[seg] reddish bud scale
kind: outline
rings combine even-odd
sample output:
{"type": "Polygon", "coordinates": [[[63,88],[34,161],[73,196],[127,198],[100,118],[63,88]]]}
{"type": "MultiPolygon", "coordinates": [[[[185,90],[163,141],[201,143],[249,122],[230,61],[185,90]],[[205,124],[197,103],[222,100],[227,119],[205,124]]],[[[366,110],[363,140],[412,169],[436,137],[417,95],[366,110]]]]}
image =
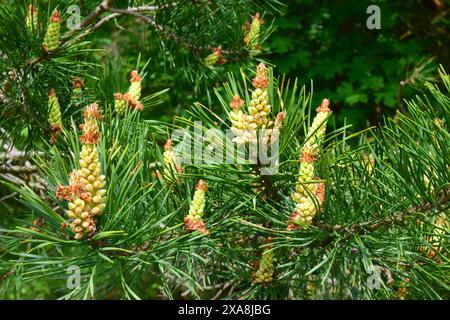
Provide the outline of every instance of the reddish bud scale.
{"type": "Polygon", "coordinates": [[[316,112],[331,112],[330,108],[329,107],[330,103],[329,99],[323,99],[323,100],[321,104],[316,110],[316,112]]]}
{"type": "Polygon", "coordinates": [[[164,150],[166,150],[166,151],[171,149],[173,144],[172,140],[170,139],[168,139],[164,146],[164,150]]]}
{"type": "Polygon", "coordinates": [[[202,220],[197,220],[195,219],[190,216],[186,216],[184,219],[186,230],[191,232],[196,231],[198,231],[205,235],[208,235],[209,233],[210,232],[206,229],[205,224],[202,220]]]}
{"type": "Polygon", "coordinates": [[[50,17],[49,21],[54,23],[58,23],[62,21],[61,20],[59,13],[57,9],[54,9],[54,10],[51,17],[50,17]]]}
{"type": "Polygon", "coordinates": [[[80,77],[75,77],[72,81],[73,88],[76,89],[80,89],[84,88],[84,83],[83,79],[79,78],[80,77]]]}
{"type": "Polygon", "coordinates": [[[255,88],[265,89],[268,87],[267,68],[264,63],[261,62],[257,67],[257,74],[253,80],[253,84],[255,88]]]}
{"type": "Polygon", "coordinates": [[[204,181],[205,180],[200,179],[197,185],[196,191],[197,190],[207,191],[207,187],[204,181]]]}
{"type": "Polygon", "coordinates": [[[142,80],[140,76],[136,70],[133,70],[131,73],[130,80],[131,84],[133,82],[143,81],[142,80]]]}
{"type": "Polygon", "coordinates": [[[234,110],[236,111],[240,109],[244,103],[244,102],[237,93],[233,97],[232,101],[230,103],[230,107],[234,110]]]}

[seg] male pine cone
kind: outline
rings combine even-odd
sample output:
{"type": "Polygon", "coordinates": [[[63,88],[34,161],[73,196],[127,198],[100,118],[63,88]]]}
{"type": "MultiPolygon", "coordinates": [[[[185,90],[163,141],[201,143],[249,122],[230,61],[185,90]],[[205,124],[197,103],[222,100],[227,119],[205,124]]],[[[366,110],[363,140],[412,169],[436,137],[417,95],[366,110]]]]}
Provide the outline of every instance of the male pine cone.
{"type": "Polygon", "coordinates": [[[248,115],[244,113],[241,108],[243,106],[244,102],[237,93],[235,94],[230,104],[232,110],[230,111],[231,129],[234,135],[233,141],[240,145],[246,142],[250,139],[252,139],[254,135],[251,131],[256,129],[256,125],[248,123],[248,115]]]}
{"type": "Polygon", "coordinates": [[[130,95],[131,99],[132,99],[138,103],[140,101],[141,93],[141,84],[142,80],[137,71],[133,70],[131,73],[130,83],[130,87],[128,92],[130,95]]]}
{"type": "Polygon", "coordinates": [[[48,106],[48,114],[49,112],[48,120],[52,130],[57,131],[61,129],[62,127],[62,120],[61,116],[60,105],[54,89],[52,88],[49,95],[48,106]]]}
{"type": "Polygon", "coordinates": [[[173,148],[173,143],[171,139],[168,139],[165,145],[164,146],[163,160],[164,168],[164,176],[170,181],[174,180],[174,174],[176,173],[180,173],[182,172],[181,163],[175,164],[175,154],[173,148]]]}
{"type": "Polygon", "coordinates": [[[268,93],[267,89],[269,84],[268,79],[267,72],[267,68],[264,63],[260,63],[257,67],[257,75],[253,80],[253,84],[255,89],[252,93],[252,97],[250,107],[250,113],[249,122],[254,124],[258,128],[265,128],[269,124],[267,116],[271,113],[271,105],[269,104],[268,93]]]}
{"type": "Polygon", "coordinates": [[[253,274],[253,279],[255,283],[258,283],[266,285],[266,286],[273,281],[273,252],[270,247],[268,249],[264,250],[259,266],[258,270],[253,274]]]}
{"type": "Polygon", "coordinates": [[[258,50],[259,48],[260,27],[263,23],[263,21],[260,17],[260,13],[256,13],[252,20],[251,24],[247,27],[247,33],[244,39],[244,41],[249,49],[252,50],[258,50]]]}
{"type": "Polygon", "coordinates": [[[26,24],[27,28],[31,31],[35,31],[37,30],[38,22],[38,8],[36,8],[32,5],[30,4],[29,6],[27,15],[26,20],[26,24]]]}
{"type": "Polygon", "coordinates": [[[292,198],[296,204],[294,211],[291,216],[288,223],[288,229],[290,230],[297,229],[299,224],[306,226],[310,224],[317,213],[317,209],[312,197],[317,189],[317,185],[314,181],[314,152],[313,148],[307,145],[304,150],[301,159],[299,176],[295,192],[292,196],[292,198]]]}
{"type": "Polygon", "coordinates": [[[204,210],[206,202],[205,194],[207,189],[207,187],[203,180],[199,180],[193,199],[190,205],[189,213],[184,220],[187,231],[193,231],[197,230],[204,234],[208,234],[210,232],[206,228],[202,218],[204,214],[204,210]]]}
{"type": "Polygon", "coordinates": [[[131,107],[134,111],[135,107],[142,111],[142,104],[140,103],[141,93],[142,80],[137,71],[133,70],[131,73],[130,82],[130,86],[128,92],[123,94],[121,93],[114,93],[115,107],[115,111],[117,115],[123,116],[125,112],[126,107],[131,107]]]}
{"type": "Polygon", "coordinates": [[[52,52],[56,50],[59,46],[60,32],[60,27],[61,21],[58,10],[56,8],[49,20],[49,24],[44,38],[43,47],[44,51],[48,52],[52,52]]]}
{"type": "Polygon", "coordinates": [[[310,225],[317,214],[319,210],[317,203],[319,206],[323,204],[325,193],[325,184],[314,182],[315,178],[314,171],[314,163],[318,154],[318,150],[326,132],[326,120],[330,112],[328,99],[324,99],[321,104],[317,109],[317,114],[311,126],[308,131],[308,139],[302,151],[299,176],[295,192],[292,196],[292,198],[296,204],[295,208],[288,221],[288,229],[293,230],[297,229],[301,226],[306,227],[310,225]]]}
{"type": "Polygon", "coordinates": [[[329,108],[329,103],[330,105],[329,99],[323,99],[322,103],[316,110],[317,113],[308,131],[307,137],[309,138],[307,142],[313,149],[317,151],[324,136],[326,131],[326,121],[331,111],[329,108]]]}
{"type": "Polygon", "coordinates": [[[69,209],[67,213],[72,220],[70,227],[75,233],[75,239],[80,239],[92,236],[96,230],[96,224],[95,217],[103,213],[106,205],[105,200],[106,190],[104,189],[105,185],[105,176],[101,174],[101,170],[96,145],[100,137],[98,130],[97,120],[100,118],[99,106],[95,103],[86,108],[84,115],[85,122],[82,126],[83,133],[81,137],[82,146],[79,163],[81,168],[72,172],[70,178],[69,186],[65,187],[58,186],[57,197],[65,199],[69,201],[69,209]]]}

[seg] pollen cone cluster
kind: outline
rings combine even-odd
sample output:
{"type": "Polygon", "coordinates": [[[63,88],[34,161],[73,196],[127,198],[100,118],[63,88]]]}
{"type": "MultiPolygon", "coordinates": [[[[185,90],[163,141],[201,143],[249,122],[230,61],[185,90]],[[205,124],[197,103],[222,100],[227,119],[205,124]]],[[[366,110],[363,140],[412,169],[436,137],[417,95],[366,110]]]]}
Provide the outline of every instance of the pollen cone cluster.
{"type": "Polygon", "coordinates": [[[57,196],[68,201],[69,201],[67,213],[69,217],[72,221],[70,226],[75,235],[75,239],[79,239],[91,237],[96,232],[96,216],[101,215],[105,207],[105,176],[101,174],[101,170],[96,145],[100,137],[97,122],[100,118],[99,106],[95,103],[86,108],[84,115],[83,133],[81,137],[82,147],[79,161],[80,169],[72,172],[70,176],[69,186],[63,187],[58,185],[57,196]]]}
{"type": "Polygon", "coordinates": [[[263,142],[267,142],[271,136],[272,129],[280,129],[282,125],[282,121],[285,115],[283,111],[278,114],[275,123],[268,118],[271,111],[271,106],[269,103],[268,92],[269,80],[268,82],[267,67],[261,62],[257,67],[257,74],[253,80],[253,84],[255,89],[252,93],[252,98],[248,109],[249,113],[247,115],[241,108],[245,102],[236,93],[230,104],[232,110],[230,112],[231,129],[236,137],[232,140],[238,144],[243,144],[247,142],[256,143],[258,130],[262,129],[264,133],[263,142]]]}
{"type": "Polygon", "coordinates": [[[130,94],[130,98],[138,103],[139,103],[141,95],[141,86],[142,80],[137,71],[135,70],[131,71],[130,85],[128,93],[130,94]]]}
{"type": "Polygon", "coordinates": [[[267,118],[271,111],[271,107],[269,103],[268,94],[268,84],[267,67],[262,63],[260,63],[257,68],[257,75],[253,80],[253,84],[255,89],[252,93],[252,97],[249,110],[250,114],[249,122],[255,124],[257,128],[265,128],[269,123],[268,118],[267,118]]]}
{"type": "Polygon", "coordinates": [[[36,8],[32,5],[30,4],[28,8],[28,12],[26,18],[26,24],[27,28],[31,31],[36,31],[38,26],[38,8],[36,8]]]}
{"type": "Polygon", "coordinates": [[[49,52],[55,51],[59,46],[60,34],[60,27],[61,21],[58,10],[56,8],[49,20],[49,24],[44,38],[43,47],[44,51],[49,52]]]}
{"type": "Polygon", "coordinates": [[[316,110],[317,114],[312,123],[308,131],[307,137],[309,138],[307,142],[314,150],[318,150],[321,142],[322,141],[326,131],[326,121],[331,111],[329,108],[329,99],[324,99],[321,104],[316,110]]]}
{"type": "Polygon", "coordinates": [[[133,70],[130,77],[130,85],[129,89],[127,93],[114,93],[115,107],[115,111],[118,115],[122,115],[125,113],[126,107],[130,107],[133,111],[136,108],[142,111],[142,105],[140,102],[141,94],[141,90],[142,80],[137,71],[133,70]]]}
{"type": "Polygon", "coordinates": [[[204,214],[204,210],[206,202],[205,194],[207,189],[207,187],[203,180],[199,180],[193,199],[190,206],[189,213],[184,219],[186,229],[189,231],[193,231],[197,230],[206,235],[210,233],[206,228],[202,218],[204,214]]]}
{"type": "MultiPolygon", "coordinates": [[[[231,129],[234,134],[233,141],[238,144],[242,144],[251,139],[251,130],[250,125],[247,120],[248,115],[244,114],[241,108],[244,102],[237,93],[235,94],[230,104],[232,110],[230,111],[231,129]]],[[[253,125],[253,130],[257,129],[253,125]]]]}
{"type": "Polygon", "coordinates": [[[218,47],[213,49],[211,54],[208,55],[204,60],[205,65],[209,66],[209,67],[213,66],[217,64],[225,64],[226,62],[222,55],[222,47],[220,46],[218,47]]]}
{"type": "Polygon", "coordinates": [[[59,131],[62,127],[62,120],[61,116],[60,105],[54,89],[51,89],[49,96],[48,103],[48,114],[49,112],[48,120],[52,130],[55,131],[59,131]]]}
{"type": "Polygon", "coordinates": [[[260,32],[260,28],[263,23],[263,21],[260,17],[260,13],[256,13],[254,17],[253,16],[252,21],[251,23],[247,23],[244,27],[246,34],[244,38],[244,41],[247,46],[250,50],[257,50],[260,48],[259,43],[260,32]]]}
{"type": "Polygon", "coordinates": [[[325,134],[326,128],[325,121],[330,111],[328,99],[324,99],[321,105],[317,110],[317,114],[308,132],[309,139],[303,148],[300,160],[300,169],[295,191],[292,197],[296,205],[294,211],[288,219],[288,230],[294,230],[303,227],[308,227],[318,213],[325,198],[325,184],[321,182],[317,182],[318,178],[315,177],[315,168],[314,163],[318,155],[318,149],[325,134]]]}
{"type": "Polygon", "coordinates": [[[258,269],[253,275],[253,279],[255,283],[258,283],[266,285],[266,286],[273,281],[273,250],[271,250],[271,247],[269,247],[263,251],[262,257],[260,261],[258,269]]]}
{"type": "Polygon", "coordinates": [[[174,177],[174,172],[181,173],[181,164],[176,165],[175,162],[175,157],[173,149],[173,143],[171,139],[169,139],[164,146],[163,160],[164,168],[164,176],[169,179],[175,178],[174,177]]]}

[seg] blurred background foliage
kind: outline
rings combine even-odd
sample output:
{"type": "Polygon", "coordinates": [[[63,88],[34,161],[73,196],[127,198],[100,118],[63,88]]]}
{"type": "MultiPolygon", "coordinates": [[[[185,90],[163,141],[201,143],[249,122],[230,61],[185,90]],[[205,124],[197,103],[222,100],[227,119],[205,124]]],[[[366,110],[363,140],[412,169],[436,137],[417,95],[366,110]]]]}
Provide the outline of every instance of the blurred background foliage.
{"type": "Polygon", "coordinates": [[[318,104],[323,97],[330,98],[333,108],[338,113],[338,121],[341,125],[344,120],[361,128],[379,122],[383,115],[393,115],[398,110],[404,109],[403,98],[408,98],[422,90],[424,81],[433,81],[437,64],[448,66],[450,61],[449,43],[450,39],[450,2],[441,0],[377,1],[345,0],[330,1],[314,0],[290,0],[282,2],[287,5],[282,9],[283,15],[275,20],[276,30],[267,41],[266,47],[271,52],[267,58],[278,67],[278,72],[299,77],[305,82],[314,78],[314,104],[318,104]],[[371,15],[366,13],[367,6],[377,4],[381,10],[381,30],[369,30],[366,25],[367,18],[371,15]]]}

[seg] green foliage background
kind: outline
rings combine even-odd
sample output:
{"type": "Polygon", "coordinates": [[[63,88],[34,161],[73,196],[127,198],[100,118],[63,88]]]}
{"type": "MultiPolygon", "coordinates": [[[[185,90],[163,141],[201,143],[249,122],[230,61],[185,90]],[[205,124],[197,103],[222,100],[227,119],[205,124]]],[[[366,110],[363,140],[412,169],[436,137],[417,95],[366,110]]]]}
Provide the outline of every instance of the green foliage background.
{"type": "MultiPolygon", "coordinates": [[[[138,118],[147,122],[137,129],[131,121],[115,122],[105,129],[106,143],[101,151],[106,155],[116,139],[129,146],[130,153],[122,156],[118,167],[111,158],[110,177],[117,168],[125,182],[113,184],[112,194],[137,200],[134,208],[137,217],[150,217],[155,225],[149,226],[127,216],[121,201],[109,201],[111,214],[103,218],[112,225],[118,221],[137,234],[138,239],[157,243],[151,254],[133,252],[130,258],[64,238],[55,212],[29,190],[18,190],[28,206],[35,206],[30,217],[30,210],[11,198],[1,202],[0,225],[29,225],[44,212],[49,218],[53,243],[22,227],[16,234],[33,241],[24,244],[8,232],[1,254],[7,262],[0,274],[6,274],[15,258],[10,252],[33,251],[20,257],[30,269],[24,274],[28,282],[22,283],[20,269],[0,298],[56,298],[67,292],[52,291],[66,280],[66,266],[82,255],[87,274],[96,279],[96,287],[106,298],[133,297],[127,283],[144,299],[157,298],[159,286],[170,286],[141,266],[142,260],[153,268],[163,261],[174,275],[189,273],[187,284],[195,290],[194,271],[203,265],[202,254],[216,253],[217,243],[232,237],[254,233],[264,238],[273,232],[258,225],[268,219],[281,229],[291,204],[289,195],[296,178],[293,168],[310,118],[309,111],[324,97],[330,98],[336,127],[349,123],[355,125],[333,132],[328,138],[329,147],[321,160],[320,168],[325,177],[341,187],[331,191],[328,213],[323,219],[324,225],[293,236],[289,245],[279,241],[279,249],[285,250],[279,261],[280,280],[274,290],[265,291],[250,284],[251,261],[256,255],[246,247],[236,251],[234,247],[224,249],[228,258],[218,262],[231,268],[220,269],[205,263],[211,274],[205,281],[248,278],[236,291],[236,296],[250,286],[251,297],[277,298],[285,296],[292,275],[318,269],[339,277],[338,296],[347,298],[348,281],[344,271],[354,263],[353,250],[359,250],[357,281],[361,281],[374,259],[388,269],[395,269],[401,259],[409,269],[399,272],[404,278],[417,275],[417,286],[411,291],[418,297],[448,297],[448,284],[443,282],[448,262],[440,267],[416,253],[416,247],[424,244],[413,219],[400,222],[409,227],[409,235],[402,234],[402,225],[394,226],[390,233],[365,233],[356,222],[374,223],[417,207],[436,215],[441,207],[435,198],[448,187],[448,97],[441,93],[430,83],[425,87],[425,81],[440,83],[436,71],[438,63],[449,67],[449,1],[333,1],[289,0],[279,4],[274,1],[217,1],[217,8],[183,7],[160,17],[161,22],[185,38],[188,45],[173,41],[133,17],[123,17],[106,25],[80,42],[74,43],[41,65],[27,67],[26,60],[40,56],[42,33],[35,39],[21,29],[16,19],[23,21],[26,12],[22,9],[17,17],[1,10],[3,21],[11,26],[1,26],[1,44],[13,43],[17,49],[4,48],[10,55],[1,60],[2,81],[11,67],[25,71],[23,86],[18,92],[25,92],[32,109],[27,110],[21,103],[22,95],[12,100],[17,109],[9,109],[7,125],[18,135],[16,144],[48,152],[54,162],[40,163],[54,187],[67,177],[72,158],[47,145],[46,101],[49,86],[57,86],[70,142],[58,146],[65,151],[79,149],[76,127],[81,118],[80,109],[70,106],[70,76],[81,75],[86,79],[85,102],[100,101],[110,110],[113,104],[112,93],[127,90],[129,70],[136,69],[145,74],[143,83],[144,111],[138,118]],[[205,112],[202,104],[224,117],[234,90],[222,85],[231,71],[238,80],[241,68],[250,77],[256,64],[262,59],[275,66],[277,76],[285,72],[290,79],[300,79],[288,89],[299,88],[298,98],[292,93],[285,93],[288,115],[286,126],[295,137],[283,136],[285,148],[283,173],[273,181],[283,202],[275,202],[251,191],[255,178],[232,168],[194,167],[178,187],[157,185],[147,192],[142,188],[134,189],[134,178],[129,178],[137,159],[148,161],[161,160],[161,148],[174,124],[180,127],[200,118],[211,127],[217,126],[212,115],[205,112]],[[205,241],[198,235],[190,237],[178,229],[191,198],[196,179],[203,176],[211,179],[210,203],[211,221],[217,237],[205,241]],[[247,52],[227,55],[227,65],[209,68],[202,63],[211,50],[192,50],[189,45],[224,45],[227,49],[239,50],[244,35],[242,24],[259,10],[263,15],[262,54],[254,58],[247,52]],[[397,117],[376,135],[368,134],[366,140],[379,140],[373,146],[367,141],[348,138],[351,133],[380,121],[384,117],[408,109],[415,117],[397,117]],[[366,9],[372,3],[381,7],[381,30],[368,30],[366,9]],[[361,151],[371,152],[373,147],[378,158],[374,178],[366,175],[361,151]],[[108,291],[111,279],[94,271],[107,266],[110,258],[119,262],[113,267],[117,291],[108,291]],[[402,99],[411,97],[427,88],[438,101],[422,101],[406,103],[402,99]],[[165,234],[154,231],[167,218],[174,234],[172,239],[166,242],[165,234]],[[432,190],[421,178],[432,168],[439,173],[432,190]],[[258,213],[244,222],[241,215],[228,220],[222,217],[241,213],[238,209],[258,213]],[[296,247],[295,263],[286,259],[293,243],[296,247]],[[405,129],[412,132],[404,145],[396,146],[395,142],[403,139],[405,129]],[[302,83],[308,84],[314,78],[314,94],[310,96],[302,83]],[[420,286],[423,274],[434,285],[431,289],[420,286]],[[47,266],[58,277],[49,281],[44,277],[47,266]],[[446,117],[443,129],[432,121],[439,116],[446,117]],[[434,205],[433,209],[418,207],[423,199],[434,205]],[[47,258],[45,248],[61,246],[51,252],[53,256],[47,258]],[[422,159],[410,168],[405,159],[422,159]],[[343,264],[343,270],[335,270],[335,258],[343,264]],[[422,261],[428,270],[425,274],[416,261],[422,261]],[[425,142],[426,148],[417,150],[417,141],[425,142]],[[164,122],[168,127],[152,126],[158,120],[164,122]],[[334,231],[329,226],[350,224],[334,231]],[[360,144],[360,149],[351,149],[347,144],[360,144]],[[202,28],[196,28],[196,22],[206,21],[202,28]],[[429,133],[437,130],[438,141],[429,133]],[[128,271],[139,269],[136,275],[128,271]],[[385,210],[386,203],[394,204],[385,210]]],[[[123,239],[112,227],[99,237],[110,238],[114,250],[134,248],[134,239],[123,239]]],[[[72,294],[71,298],[95,297],[87,280],[81,290],[72,294]]],[[[156,181],[153,171],[148,168],[139,173],[139,181],[156,181]]],[[[40,1],[42,8],[58,3],[62,11],[74,1],[40,1]]],[[[84,1],[83,12],[91,12],[99,1],[84,1]]],[[[354,297],[374,297],[368,292],[357,292],[354,297]]],[[[115,2],[119,8],[124,8],[130,3],[124,0],[115,2]]],[[[380,297],[393,297],[393,290],[387,289],[380,297]]],[[[0,198],[10,190],[1,184],[0,198]]],[[[40,14],[44,22],[49,12],[43,10],[40,14]]],[[[300,291],[301,277],[293,282],[300,291]]],[[[282,109],[279,101],[272,106],[282,109]]],[[[276,82],[283,83],[282,76],[276,82]]]]}
{"type": "Polygon", "coordinates": [[[449,1],[424,1],[420,0],[402,1],[378,1],[342,0],[333,1],[313,0],[289,0],[284,2],[283,15],[275,20],[276,29],[267,42],[267,48],[271,52],[268,57],[278,68],[280,72],[299,77],[305,81],[314,78],[315,88],[314,103],[317,104],[324,96],[332,100],[333,110],[338,111],[338,121],[341,125],[345,119],[361,128],[376,123],[385,115],[393,115],[397,109],[404,109],[403,99],[411,97],[423,88],[424,80],[434,80],[437,61],[447,67],[450,63],[450,28],[449,1]],[[377,4],[381,10],[381,30],[369,30],[366,26],[366,20],[369,16],[366,12],[367,6],[377,4]],[[403,86],[401,81],[408,81],[403,86]]]}

